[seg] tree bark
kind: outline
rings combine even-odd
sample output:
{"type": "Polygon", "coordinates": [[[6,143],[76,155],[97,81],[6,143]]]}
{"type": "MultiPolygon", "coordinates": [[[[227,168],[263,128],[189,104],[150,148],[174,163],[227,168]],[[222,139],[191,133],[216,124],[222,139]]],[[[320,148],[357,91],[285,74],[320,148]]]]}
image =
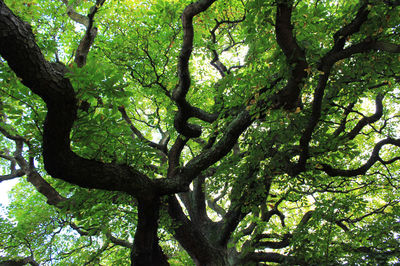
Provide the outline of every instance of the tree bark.
{"type": "Polygon", "coordinates": [[[159,214],[160,204],[160,199],[151,197],[146,199],[142,198],[138,199],[138,222],[134,242],[134,246],[131,255],[131,265],[139,266],[162,265],[169,265],[166,257],[158,243],[159,241],[157,234],[159,214]]]}
{"type": "Polygon", "coordinates": [[[219,232],[216,227],[211,224],[207,226],[202,226],[201,221],[198,220],[194,221],[188,219],[184,213],[180,205],[175,196],[170,196],[168,203],[168,212],[177,227],[174,232],[174,236],[188,253],[197,266],[206,266],[237,265],[233,261],[236,259],[234,254],[229,254],[227,245],[220,245],[211,239],[211,236],[217,240],[219,232]]]}

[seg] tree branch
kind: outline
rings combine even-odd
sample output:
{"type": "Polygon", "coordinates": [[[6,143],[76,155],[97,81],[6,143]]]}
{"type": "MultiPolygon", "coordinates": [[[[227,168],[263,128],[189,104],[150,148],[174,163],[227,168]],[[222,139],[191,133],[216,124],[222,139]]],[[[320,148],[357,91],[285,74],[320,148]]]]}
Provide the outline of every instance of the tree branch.
{"type": "Polygon", "coordinates": [[[61,0],[65,5],[67,8],[67,15],[74,21],[80,24],[81,24],[87,28],[89,27],[89,18],[86,16],[84,16],[76,12],[72,5],[71,4],[70,5],[68,0],[61,0]]]}
{"type": "Polygon", "coordinates": [[[180,171],[179,166],[180,168],[180,157],[181,153],[187,142],[187,139],[183,138],[181,137],[183,136],[178,136],[178,137],[168,153],[168,159],[169,166],[167,176],[168,178],[175,177],[180,171]]]}
{"type": "Polygon", "coordinates": [[[366,163],[357,169],[349,170],[336,169],[329,165],[325,164],[321,164],[322,168],[321,170],[323,171],[330,176],[340,176],[349,177],[353,176],[362,175],[366,173],[376,162],[380,160],[379,153],[382,147],[389,144],[399,147],[400,147],[400,139],[396,139],[388,138],[378,142],[375,146],[372,152],[370,157],[366,163]]]}
{"type": "Polygon", "coordinates": [[[133,247],[133,243],[131,243],[128,241],[121,239],[119,239],[115,237],[110,233],[112,232],[106,232],[106,236],[110,241],[116,245],[122,246],[127,248],[132,249],[133,247]]]}
{"type": "Polygon", "coordinates": [[[286,57],[289,65],[293,66],[290,77],[285,87],[275,96],[273,104],[275,109],[283,107],[288,111],[300,106],[300,93],[303,79],[307,77],[307,71],[308,65],[304,51],[298,44],[295,36],[293,32],[293,26],[291,23],[291,18],[293,6],[293,1],[281,1],[277,4],[275,30],[276,32],[276,38],[279,45],[286,57]]]}
{"type": "Polygon", "coordinates": [[[362,118],[357,124],[346,136],[347,138],[351,140],[355,138],[359,133],[366,125],[371,124],[377,121],[382,117],[383,113],[383,105],[382,101],[383,99],[383,95],[378,95],[376,98],[376,109],[375,113],[371,116],[362,118]]]}
{"type": "Polygon", "coordinates": [[[256,252],[252,253],[249,253],[241,259],[245,262],[250,262],[248,261],[255,262],[272,262],[279,263],[287,265],[309,265],[304,262],[291,256],[279,254],[280,253],[266,252],[256,252]]]}
{"type": "Polygon", "coordinates": [[[256,243],[252,245],[257,248],[261,247],[264,248],[279,249],[284,248],[290,245],[290,243],[292,236],[291,234],[284,234],[281,240],[282,241],[264,241],[261,239],[268,238],[269,238],[269,236],[264,234],[260,234],[262,235],[258,235],[256,239],[256,243]]]}
{"type": "Polygon", "coordinates": [[[208,149],[204,150],[201,154],[197,156],[188,162],[176,178],[181,182],[185,184],[190,184],[193,179],[197,177],[200,172],[206,169],[213,164],[218,161],[228,153],[232,149],[242,132],[246,130],[248,126],[252,123],[253,119],[248,112],[244,110],[229,124],[224,134],[218,142],[208,149]]]}
{"type": "Polygon", "coordinates": [[[164,145],[153,142],[145,138],[139,130],[134,126],[127,113],[124,107],[121,106],[117,108],[121,114],[123,119],[126,121],[130,128],[133,133],[141,140],[147,144],[151,147],[155,148],[159,150],[165,154],[167,154],[167,147],[166,142],[164,145]]]}
{"type": "Polygon", "coordinates": [[[198,2],[192,3],[185,8],[182,15],[183,35],[183,43],[178,61],[178,71],[179,83],[173,92],[172,97],[178,106],[179,109],[175,117],[174,125],[177,131],[183,135],[190,138],[200,137],[201,133],[201,129],[200,126],[192,124],[188,124],[187,120],[193,116],[208,122],[212,122],[218,117],[215,115],[209,115],[199,109],[194,109],[185,99],[191,85],[191,81],[189,69],[189,60],[192,52],[193,46],[194,31],[193,26],[193,17],[208,9],[216,0],[199,0],[198,2]]]}
{"type": "MultiPolygon", "coordinates": [[[[309,144],[311,140],[313,132],[319,121],[321,114],[321,108],[325,89],[333,65],[340,60],[351,56],[356,53],[365,52],[382,46],[384,45],[376,45],[377,42],[370,39],[370,38],[360,43],[351,46],[343,50],[347,37],[359,31],[360,27],[367,19],[369,11],[367,9],[367,4],[361,6],[355,18],[348,24],[344,26],[334,34],[334,45],[330,51],[321,58],[318,68],[322,73],[319,78],[318,84],[314,93],[314,99],[312,105],[312,112],[308,124],[301,137],[300,142],[300,146],[301,150],[300,157],[296,165],[291,169],[290,174],[295,175],[305,170],[306,162],[309,156],[309,144]]],[[[392,45],[388,45],[388,50],[395,50],[392,45]]]]}
{"type": "MultiPolygon", "coordinates": [[[[219,72],[222,77],[225,77],[225,75],[230,73],[230,67],[229,69],[220,61],[219,54],[216,48],[210,48],[211,52],[212,52],[213,58],[210,64],[219,72]]],[[[219,27],[224,24],[228,24],[235,25],[245,20],[245,14],[241,19],[230,21],[232,20],[226,20],[220,21],[216,20],[216,25],[210,31],[212,43],[215,45],[217,44],[216,32],[219,27]]],[[[229,48],[223,50],[222,52],[226,51],[238,44],[239,43],[233,42],[233,44],[228,47],[229,48]]]]}
{"type": "Polygon", "coordinates": [[[0,266],[22,266],[28,264],[32,265],[33,266],[39,266],[39,263],[36,262],[32,256],[30,256],[28,257],[15,259],[11,260],[3,261],[0,262],[0,266]]]}
{"type": "Polygon", "coordinates": [[[206,213],[206,208],[205,187],[205,176],[201,175],[193,181],[193,192],[191,192],[191,198],[193,209],[195,215],[194,219],[203,222],[207,220],[208,220],[207,211],[206,213]]]}
{"type": "Polygon", "coordinates": [[[331,51],[334,52],[341,50],[342,50],[345,44],[348,37],[353,34],[359,31],[361,27],[362,24],[367,21],[369,12],[367,3],[364,3],[359,9],[355,17],[351,22],[340,29],[335,33],[333,37],[334,41],[334,45],[331,51]]]}
{"type": "Polygon", "coordinates": [[[130,166],[110,163],[108,164],[83,158],[71,151],[70,144],[70,132],[77,115],[77,101],[74,90],[70,82],[45,59],[35,41],[30,26],[22,21],[9,10],[2,0],[0,0],[0,54],[8,63],[11,68],[22,81],[22,83],[43,99],[46,103],[48,110],[44,126],[43,143],[43,158],[46,171],[52,176],[83,187],[123,191],[133,195],[146,195],[154,193],[155,188],[154,181],[130,166]]]}
{"type": "Polygon", "coordinates": [[[209,242],[201,232],[199,227],[194,225],[186,216],[183,212],[181,207],[178,201],[175,196],[169,196],[168,201],[168,212],[174,223],[177,227],[174,231],[174,236],[189,254],[193,258],[197,258],[202,259],[202,263],[206,266],[210,259],[208,256],[204,256],[204,254],[212,254],[212,248],[209,242]]]}
{"type": "Polygon", "coordinates": [[[90,11],[88,15],[87,14],[88,21],[85,34],[81,40],[79,45],[76,51],[75,60],[75,62],[79,68],[85,65],[87,56],[96,36],[97,36],[97,28],[93,26],[94,24],[94,17],[97,12],[102,5],[104,4],[105,0],[96,0],[96,4],[90,8],[90,11]]]}

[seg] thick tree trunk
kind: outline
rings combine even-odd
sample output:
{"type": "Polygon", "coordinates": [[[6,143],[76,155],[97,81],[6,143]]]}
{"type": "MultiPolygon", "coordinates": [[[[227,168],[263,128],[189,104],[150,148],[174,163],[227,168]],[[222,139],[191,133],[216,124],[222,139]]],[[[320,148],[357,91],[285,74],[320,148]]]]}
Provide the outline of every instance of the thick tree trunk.
{"type": "Polygon", "coordinates": [[[219,266],[236,265],[236,254],[231,253],[230,254],[226,245],[220,245],[214,240],[209,238],[218,239],[217,235],[220,233],[217,228],[213,227],[210,223],[208,230],[199,223],[196,223],[188,219],[186,215],[183,213],[182,209],[175,196],[170,196],[168,203],[168,211],[170,215],[177,227],[174,231],[174,237],[188,253],[197,266],[219,266]]]}
{"type": "Polygon", "coordinates": [[[139,266],[148,266],[169,265],[166,257],[158,243],[159,240],[157,234],[160,204],[160,198],[150,198],[142,199],[138,199],[138,223],[134,241],[134,246],[131,255],[131,259],[132,265],[139,266]]]}

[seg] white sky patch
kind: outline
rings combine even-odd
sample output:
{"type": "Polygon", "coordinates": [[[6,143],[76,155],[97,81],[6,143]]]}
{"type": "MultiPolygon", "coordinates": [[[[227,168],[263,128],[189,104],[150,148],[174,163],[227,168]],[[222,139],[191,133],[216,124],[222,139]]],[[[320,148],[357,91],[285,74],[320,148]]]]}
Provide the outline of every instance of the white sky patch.
{"type": "Polygon", "coordinates": [[[10,180],[4,181],[0,183],[0,204],[4,206],[8,206],[9,205],[9,201],[8,194],[11,189],[18,183],[18,179],[14,179],[10,180]]]}

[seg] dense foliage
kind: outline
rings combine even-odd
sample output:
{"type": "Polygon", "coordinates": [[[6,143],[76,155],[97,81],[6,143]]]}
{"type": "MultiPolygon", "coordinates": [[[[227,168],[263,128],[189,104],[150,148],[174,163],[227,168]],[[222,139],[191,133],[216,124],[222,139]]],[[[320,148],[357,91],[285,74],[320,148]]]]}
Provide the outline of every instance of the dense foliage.
{"type": "Polygon", "coordinates": [[[361,0],[357,1],[299,0],[200,0],[196,2],[169,0],[58,0],[0,0],[0,182],[20,178],[10,194],[10,205],[3,208],[0,218],[0,265],[130,265],[254,265],[258,263],[292,265],[384,265],[400,263],[400,128],[400,11],[400,1],[361,0]]]}

